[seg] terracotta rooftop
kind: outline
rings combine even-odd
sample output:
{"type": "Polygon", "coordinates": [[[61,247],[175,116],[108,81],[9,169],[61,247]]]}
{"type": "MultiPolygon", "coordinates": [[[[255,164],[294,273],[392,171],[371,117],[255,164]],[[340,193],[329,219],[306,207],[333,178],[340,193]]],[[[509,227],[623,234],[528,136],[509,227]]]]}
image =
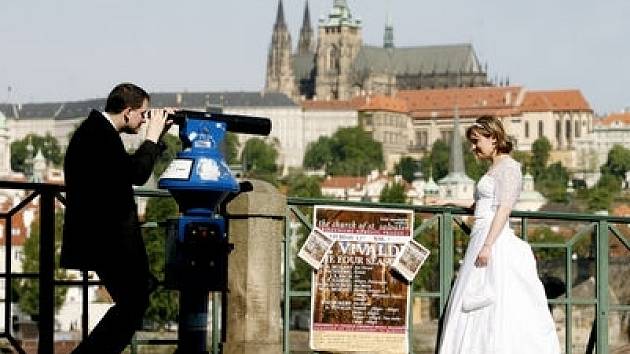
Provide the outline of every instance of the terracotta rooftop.
{"type": "Polygon", "coordinates": [[[579,90],[551,90],[549,91],[527,91],[520,111],[527,112],[556,111],[574,111],[593,112],[589,104],[579,90]]]}
{"type": "Polygon", "coordinates": [[[329,177],[324,180],[321,184],[321,188],[353,188],[357,187],[357,185],[361,186],[365,184],[368,178],[363,177],[339,176],[335,177],[329,177]]]}
{"type": "Polygon", "coordinates": [[[454,107],[458,106],[459,117],[475,117],[481,115],[508,116],[518,113],[518,107],[521,100],[523,89],[518,86],[510,86],[506,87],[485,87],[418,90],[400,90],[395,97],[405,100],[410,113],[413,118],[432,118],[436,119],[453,117],[454,107]]]}
{"type": "MultiPolygon", "coordinates": [[[[26,226],[24,222],[23,213],[24,209],[22,209],[13,216],[11,221],[12,233],[11,241],[13,246],[23,246],[27,237],[27,230],[26,226]]],[[[0,229],[2,230],[2,234],[0,237],[0,246],[6,246],[5,231],[6,220],[4,218],[0,220],[0,229]]],[[[11,198],[4,201],[0,206],[1,212],[7,212],[12,209],[13,205],[11,198]]]]}
{"type": "Polygon", "coordinates": [[[365,105],[366,99],[363,95],[359,97],[355,97],[350,100],[306,100],[301,102],[301,105],[304,110],[358,110],[360,106],[365,105]]]}
{"type": "Polygon", "coordinates": [[[359,111],[387,111],[401,113],[408,113],[409,111],[407,101],[399,98],[387,96],[379,95],[374,96],[367,96],[363,105],[359,107],[359,111]]]}
{"type": "Polygon", "coordinates": [[[604,118],[596,122],[597,125],[608,126],[612,125],[617,122],[623,125],[630,125],[630,112],[625,112],[627,113],[615,113],[611,114],[604,118]]]}

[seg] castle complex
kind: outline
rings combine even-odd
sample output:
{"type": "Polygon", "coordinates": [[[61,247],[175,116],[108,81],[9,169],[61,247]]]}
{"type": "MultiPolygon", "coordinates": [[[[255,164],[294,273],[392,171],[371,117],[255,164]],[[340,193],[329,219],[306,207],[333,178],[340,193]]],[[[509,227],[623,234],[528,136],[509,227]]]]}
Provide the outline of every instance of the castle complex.
{"type": "Polygon", "coordinates": [[[303,22],[295,52],[285,20],[282,0],[279,0],[277,13],[268,54],[265,91],[283,93],[297,101],[305,99],[324,100],[347,100],[356,96],[368,94],[380,94],[391,95],[402,89],[409,90],[431,88],[467,87],[488,86],[487,68],[482,67],[471,44],[463,44],[405,47],[396,47],[394,43],[394,29],[391,19],[387,21],[382,46],[365,45],[362,36],[362,22],[353,17],[345,0],[335,0],[329,14],[319,20],[317,39],[311,24],[308,1],[305,6],[303,22]]]}

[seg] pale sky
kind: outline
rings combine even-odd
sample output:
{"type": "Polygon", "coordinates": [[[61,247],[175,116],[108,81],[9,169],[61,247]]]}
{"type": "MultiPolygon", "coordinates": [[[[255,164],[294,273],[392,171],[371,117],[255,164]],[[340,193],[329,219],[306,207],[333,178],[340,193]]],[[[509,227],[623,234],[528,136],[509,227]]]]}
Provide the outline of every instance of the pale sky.
{"type": "MultiPolygon", "coordinates": [[[[0,102],[36,102],[78,100],[105,96],[116,83],[126,81],[137,83],[151,92],[240,90],[253,91],[263,89],[268,48],[279,0],[0,0],[0,102]]],[[[581,90],[597,114],[619,111],[630,105],[630,0],[439,0],[347,0],[353,16],[362,18],[364,44],[381,45],[388,11],[393,19],[396,46],[472,43],[482,63],[487,62],[490,77],[509,77],[511,84],[518,84],[532,90],[573,88],[581,90]]],[[[305,0],[284,0],[285,15],[295,47],[301,23],[305,0]]],[[[313,25],[332,8],[333,0],[309,0],[313,25]]]]}

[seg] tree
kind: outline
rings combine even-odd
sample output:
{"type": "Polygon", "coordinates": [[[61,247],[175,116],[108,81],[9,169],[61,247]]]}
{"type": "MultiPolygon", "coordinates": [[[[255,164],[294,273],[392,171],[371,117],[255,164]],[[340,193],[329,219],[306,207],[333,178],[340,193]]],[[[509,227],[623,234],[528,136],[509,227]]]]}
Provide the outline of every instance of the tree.
{"type": "Polygon", "coordinates": [[[608,210],[613,202],[614,196],[613,192],[607,188],[598,185],[593,188],[588,190],[585,195],[586,203],[588,211],[592,212],[604,210],[608,210]]]}
{"type": "Polygon", "coordinates": [[[393,183],[385,186],[381,192],[379,199],[379,202],[384,203],[407,203],[407,198],[405,192],[404,184],[400,183],[393,183]]]}
{"type": "Polygon", "coordinates": [[[316,143],[309,145],[305,154],[304,163],[304,167],[318,169],[325,168],[326,172],[331,175],[338,175],[363,176],[376,169],[382,169],[384,166],[382,147],[381,143],[374,141],[370,135],[359,127],[340,128],[331,138],[320,138],[316,143]]]}
{"type": "MultiPolygon", "coordinates": [[[[39,313],[39,279],[24,279],[17,282],[16,289],[17,301],[22,311],[35,318],[39,313]]],[[[24,245],[23,272],[39,272],[40,246],[40,222],[37,220],[31,224],[31,232],[24,245]]],[[[63,212],[58,212],[55,216],[55,228],[54,232],[55,242],[55,279],[64,279],[67,272],[59,267],[59,260],[61,247],[63,222],[63,212]]],[[[54,291],[54,306],[57,311],[64,302],[67,290],[67,288],[57,286],[54,291]]]]}
{"type": "Polygon", "coordinates": [[[292,197],[315,198],[320,198],[322,197],[320,185],[320,178],[313,176],[306,176],[302,174],[296,174],[289,176],[287,183],[288,189],[287,194],[292,197]]]}
{"type": "MultiPolygon", "coordinates": [[[[178,312],[178,298],[176,293],[171,291],[156,291],[151,295],[149,306],[145,314],[145,318],[160,326],[172,321],[176,320],[178,312]]],[[[151,272],[160,279],[164,279],[166,230],[162,227],[155,228],[143,229],[143,234],[151,272]]],[[[177,215],[178,206],[172,197],[149,198],[145,211],[145,221],[160,222],[177,215]]]]}
{"type": "Polygon", "coordinates": [[[620,180],[625,180],[625,173],[630,170],[630,150],[616,144],[612,148],[609,152],[606,163],[602,165],[601,169],[602,175],[612,175],[616,177],[620,180]]]}
{"type": "Polygon", "coordinates": [[[421,169],[424,176],[432,176],[434,180],[438,180],[444,177],[448,174],[448,164],[450,153],[449,146],[442,140],[436,140],[432,146],[431,152],[421,159],[421,169]]]}
{"type": "Polygon", "coordinates": [[[329,166],[334,160],[333,153],[333,139],[325,136],[321,136],[316,142],[312,142],[308,144],[305,154],[303,162],[304,166],[308,168],[318,169],[322,169],[327,170],[329,166]]]}
{"type": "Polygon", "coordinates": [[[276,162],[278,155],[276,148],[272,145],[259,138],[251,138],[246,142],[241,155],[241,160],[246,167],[246,176],[253,178],[258,178],[276,185],[276,173],[278,168],[276,162]]]}
{"type": "Polygon", "coordinates": [[[27,172],[27,167],[25,163],[28,158],[33,158],[38,151],[41,151],[46,161],[57,167],[61,167],[63,160],[63,154],[56,138],[48,133],[43,137],[35,134],[29,134],[25,137],[23,139],[12,142],[10,147],[11,153],[11,170],[24,173],[27,172]],[[29,154],[28,148],[29,142],[33,149],[29,154]]]}
{"type": "Polygon", "coordinates": [[[228,164],[234,164],[238,162],[238,151],[239,143],[237,135],[231,132],[227,132],[224,139],[222,147],[222,151],[225,159],[228,164]]]}
{"type": "Polygon", "coordinates": [[[532,157],[531,161],[532,165],[532,174],[536,180],[544,171],[547,164],[549,160],[551,148],[551,144],[546,137],[542,136],[534,141],[532,148],[532,157]]]}
{"type": "Polygon", "coordinates": [[[397,175],[401,175],[404,180],[410,183],[415,179],[414,173],[421,171],[420,165],[420,161],[414,159],[410,157],[403,157],[399,162],[394,168],[397,175]]]}
{"type": "Polygon", "coordinates": [[[566,190],[569,178],[568,170],[559,162],[556,162],[543,169],[538,172],[538,177],[535,181],[536,189],[549,199],[556,202],[567,202],[567,194],[566,190]]]}

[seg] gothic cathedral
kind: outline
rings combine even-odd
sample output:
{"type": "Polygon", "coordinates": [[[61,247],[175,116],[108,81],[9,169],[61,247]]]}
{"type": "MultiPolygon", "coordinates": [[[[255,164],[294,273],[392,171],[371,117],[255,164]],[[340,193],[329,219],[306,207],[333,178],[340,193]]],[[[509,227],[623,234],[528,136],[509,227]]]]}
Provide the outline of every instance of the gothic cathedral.
{"type": "Polygon", "coordinates": [[[364,45],[361,34],[362,22],[353,18],[346,0],[333,0],[333,7],[327,17],[320,18],[316,40],[311,24],[308,0],[305,6],[304,17],[297,48],[294,53],[290,34],[284,18],[283,2],[279,0],[277,13],[268,54],[265,91],[285,93],[296,101],[307,99],[328,100],[347,100],[359,95],[378,94],[393,95],[397,90],[432,88],[489,86],[486,68],[482,68],[471,44],[464,44],[406,47],[395,48],[393,26],[390,18],[386,23],[382,46],[364,45]]]}

